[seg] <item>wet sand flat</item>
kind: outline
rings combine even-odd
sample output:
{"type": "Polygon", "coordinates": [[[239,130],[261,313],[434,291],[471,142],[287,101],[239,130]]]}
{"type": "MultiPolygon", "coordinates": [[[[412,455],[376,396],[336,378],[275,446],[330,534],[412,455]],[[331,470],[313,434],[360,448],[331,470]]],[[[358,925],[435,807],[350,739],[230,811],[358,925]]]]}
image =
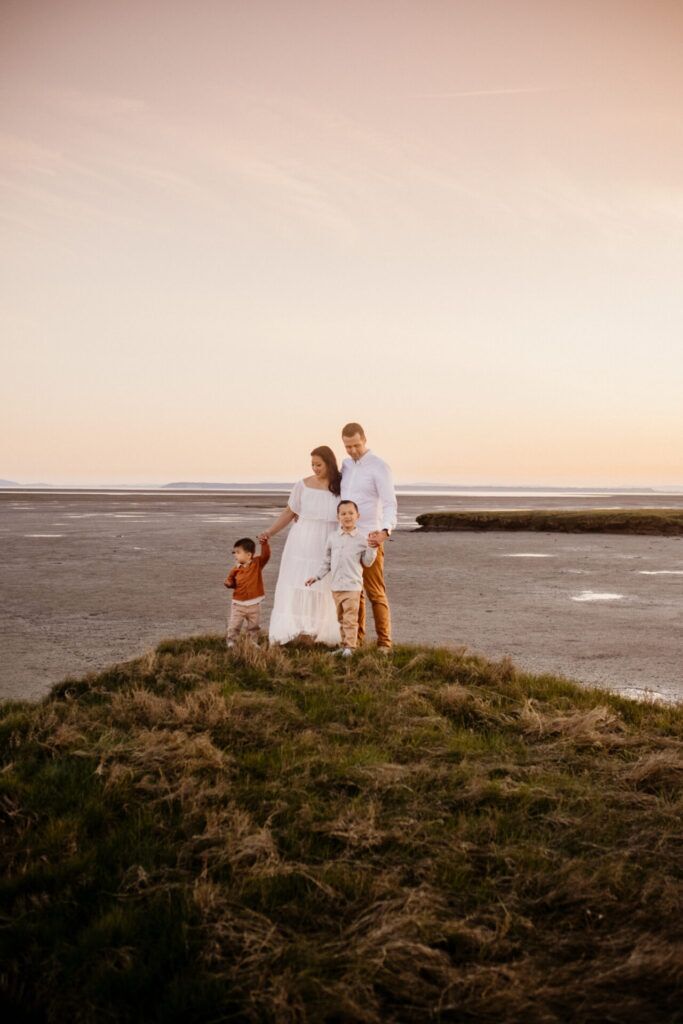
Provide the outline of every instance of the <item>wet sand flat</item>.
{"type": "MultiPolygon", "coordinates": [[[[387,548],[387,573],[396,642],[465,646],[494,659],[508,655],[524,670],[557,673],[638,696],[648,691],[670,700],[683,700],[683,538],[539,533],[423,533],[415,530],[415,515],[435,509],[639,507],[683,507],[683,495],[517,496],[401,495],[399,528],[387,548]]],[[[0,493],[0,547],[2,552],[0,697],[40,698],[53,682],[141,654],[163,638],[223,631],[229,596],[221,582],[231,563],[230,549],[237,536],[260,533],[285,503],[286,494],[231,492],[58,492],[4,491],[0,493]]],[[[272,596],[284,536],[273,541],[274,558],[266,570],[267,586],[272,596]]],[[[264,623],[270,613],[270,595],[264,605],[264,623]]]]}

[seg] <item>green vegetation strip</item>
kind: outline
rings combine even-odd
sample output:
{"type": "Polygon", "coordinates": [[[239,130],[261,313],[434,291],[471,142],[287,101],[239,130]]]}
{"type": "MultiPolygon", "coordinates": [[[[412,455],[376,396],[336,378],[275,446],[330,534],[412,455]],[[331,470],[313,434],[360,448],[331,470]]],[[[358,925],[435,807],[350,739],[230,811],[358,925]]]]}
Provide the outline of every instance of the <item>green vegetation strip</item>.
{"type": "Polygon", "coordinates": [[[228,654],[218,636],[165,642],[144,658],[57,686],[41,704],[14,702],[0,706],[3,1006],[12,1021],[137,1022],[401,1022],[662,1022],[680,1019],[683,951],[681,824],[683,805],[683,708],[632,701],[552,677],[524,675],[507,662],[490,663],[458,650],[400,647],[387,659],[368,649],[343,662],[316,648],[268,649],[244,647],[228,654]]]}
{"type": "Polygon", "coordinates": [[[683,509],[649,509],[627,510],[592,509],[568,511],[542,510],[499,511],[444,511],[423,513],[417,516],[417,522],[424,531],[537,531],[580,533],[607,533],[676,536],[683,535],[683,509]]]}

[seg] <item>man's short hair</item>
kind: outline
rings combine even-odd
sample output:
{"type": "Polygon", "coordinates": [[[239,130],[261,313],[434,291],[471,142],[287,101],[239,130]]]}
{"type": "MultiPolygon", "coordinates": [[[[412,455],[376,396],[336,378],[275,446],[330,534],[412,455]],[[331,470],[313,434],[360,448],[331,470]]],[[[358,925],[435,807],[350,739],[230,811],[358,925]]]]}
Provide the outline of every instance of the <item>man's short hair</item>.
{"type": "Polygon", "coordinates": [[[246,537],[238,540],[234,543],[233,548],[240,548],[252,554],[253,555],[255,553],[256,547],[254,540],[250,538],[246,537]]]}
{"type": "Polygon", "coordinates": [[[359,515],[359,510],[358,506],[354,500],[348,499],[344,499],[339,502],[337,506],[337,514],[341,507],[346,504],[350,504],[353,505],[359,515]]]}
{"type": "Polygon", "coordinates": [[[342,430],[342,437],[353,437],[359,434],[362,440],[366,440],[366,436],[363,428],[358,422],[350,422],[345,425],[342,430]]]}

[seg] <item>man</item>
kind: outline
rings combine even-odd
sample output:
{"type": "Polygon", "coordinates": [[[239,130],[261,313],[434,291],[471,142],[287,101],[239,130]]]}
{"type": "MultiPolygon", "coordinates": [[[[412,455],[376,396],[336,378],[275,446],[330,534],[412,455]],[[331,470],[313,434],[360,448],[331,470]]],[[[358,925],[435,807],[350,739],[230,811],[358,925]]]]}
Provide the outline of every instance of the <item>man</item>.
{"type": "MultiPolygon", "coordinates": [[[[358,506],[360,517],[358,524],[359,534],[368,537],[369,544],[377,549],[377,557],[371,566],[363,568],[363,586],[372,607],[379,649],[388,654],[392,645],[390,611],[384,579],[384,544],[397,524],[397,503],[390,467],[368,448],[365,432],[360,424],[351,421],[343,427],[342,438],[348,457],[342,463],[341,499],[354,501],[358,506]]],[[[366,615],[365,598],[362,590],[359,612],[358,643],[362,643],[365,635],[366,615]]]]}

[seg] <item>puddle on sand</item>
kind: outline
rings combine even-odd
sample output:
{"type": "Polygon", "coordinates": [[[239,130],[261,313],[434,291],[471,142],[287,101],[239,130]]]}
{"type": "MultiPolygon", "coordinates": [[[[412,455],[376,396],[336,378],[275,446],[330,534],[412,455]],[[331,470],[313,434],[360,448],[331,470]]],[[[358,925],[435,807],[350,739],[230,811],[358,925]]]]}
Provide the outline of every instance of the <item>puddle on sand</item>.
{"type": "MultiPolygon", "coordinates": [[[[237,515],[215,515],[217,516],[202,515],[201,517],[206,522],[214,523],[243,521],[248,517],[237,515]]],[[[254,516],[249,518],[255,518],[254,516]]]]}
{"type": "Polygon", "coordinates": [[[647,687],[642,687],[634,685],[628,685],[616,688],[615,692],[619,693],[624,696],[642,701],[654,703],[673,703],[676,701],[671,696],[663,692],[647,687]]]}
{"type": "Polygon", "coordinates": [[[550,554],[540,553],[523,552],[521,553],[510,553],[502,555],[501,557],[518,558],[550,558],[555,556],[550,554]]]}
{"type": "Polygon", "coordinates": [[[144,512],[126,513],[102,512],[88,512],[84,513],[64,513],[67,518],[85,518],[102,517],[125,518],[140,518],[148,515],[149,514],[144,512]]]}
{"type": "Polygon", "coordinates": [[[604,592],[595,592],[588,590],[590,591],[584,591],[579,595],[574,596],[570,599],[577,602],[587,602],[608,601],[619,600],[623,598],[623,594],[604,592]]]}
{"type": "Polygon", "coordinates": [[[91,512],[89,513],[65,513],[65,516],[70,519],[73,518],[87,518],[103,516],[110,516],[114,513],[91,512]]]}
{"type": "Polygon", "coordinates": [[[59,538],[64,536],[63,534],[47,533],[36,533],[32,534],[27,534],[23,537],[30,538],[59,538]]]}
{"type": "Polygon", "coordinates": [[[683,570],[640,570],[638,574],[647,575],[651,575],[655,576],[660,575],[678,575],[683,576],[683,570]]]}

